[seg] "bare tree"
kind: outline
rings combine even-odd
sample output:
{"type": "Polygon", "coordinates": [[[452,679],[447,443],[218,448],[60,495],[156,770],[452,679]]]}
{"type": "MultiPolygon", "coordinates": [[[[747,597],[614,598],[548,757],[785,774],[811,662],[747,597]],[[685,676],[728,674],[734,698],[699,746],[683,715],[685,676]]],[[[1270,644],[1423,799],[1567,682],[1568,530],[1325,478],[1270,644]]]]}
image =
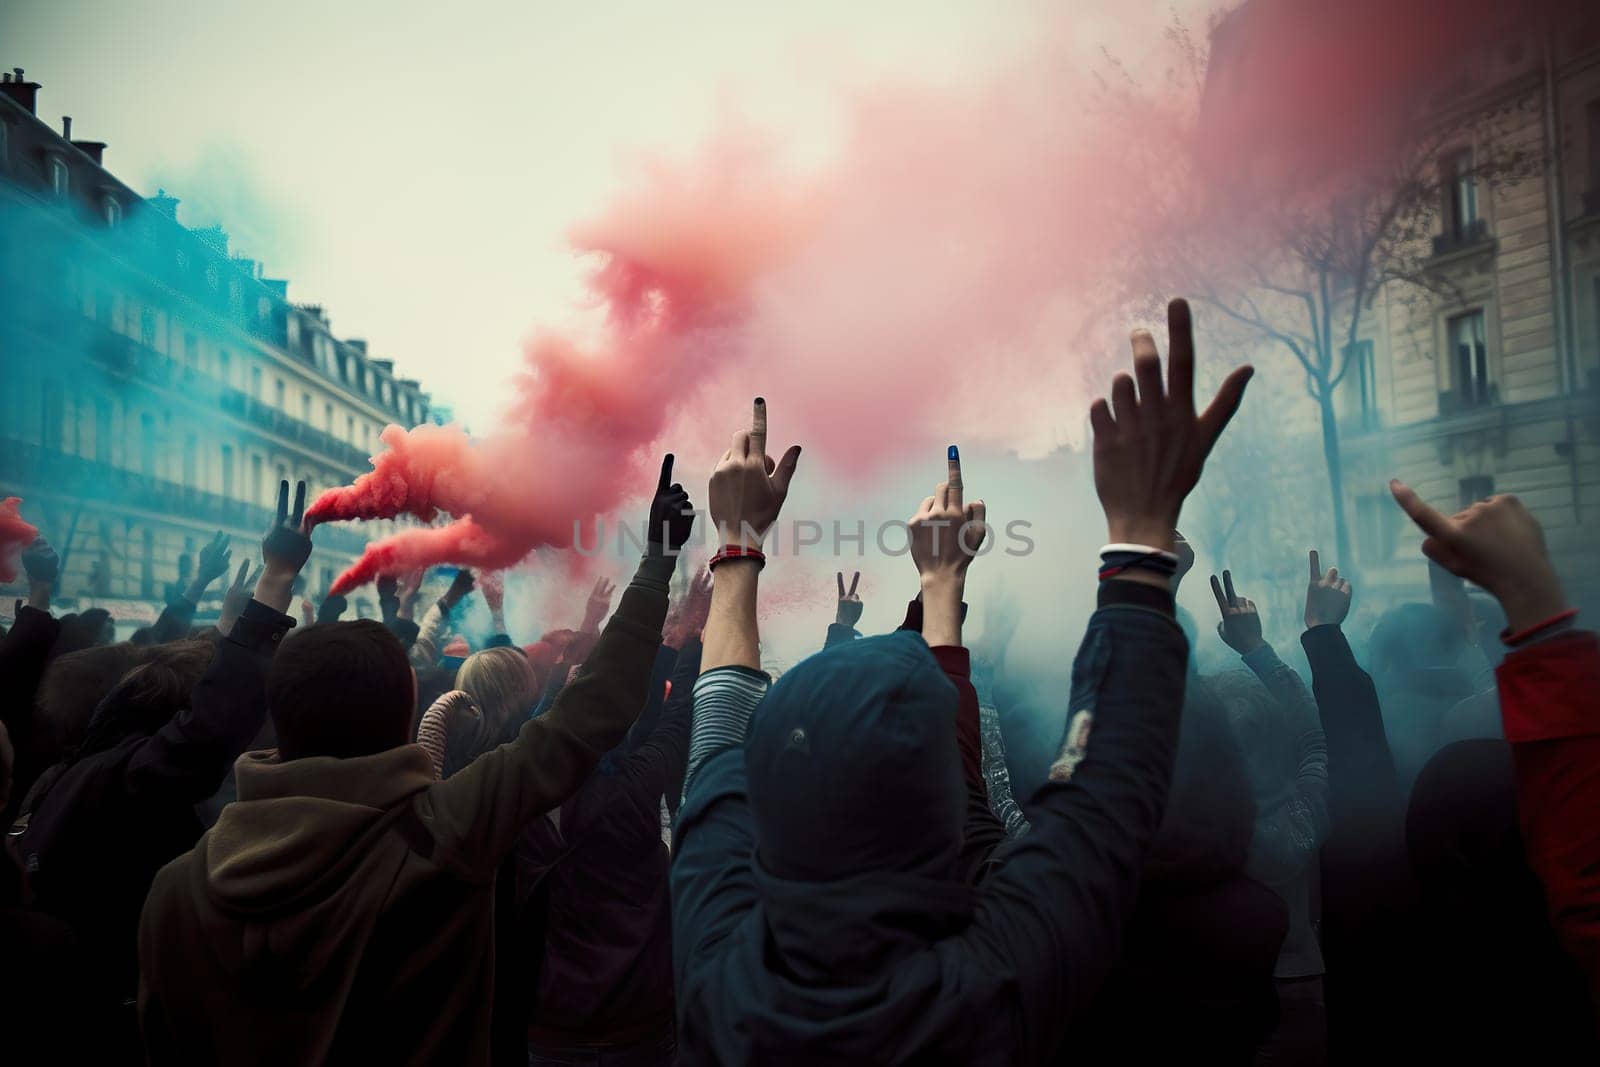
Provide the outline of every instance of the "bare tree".
{"type": "Polygon", "coordinates": [[[1353,560],[1344,503],[1341,441],[1334,396],[1349,372],[1368,313],[1386,287],[1461,300],[1443,251],[1486,237],[1481,230],[1456,234],[1446,213],[1458,183],[1467,182],[1485,198],[1498,187],[1540,175],[1547,162],[1515,137],[1539,102],[1532,94],[1460,115],[1430,115],[1419,100],[1416,121],[1385,124],[1387,146],[1334,172],[1323,170],[1311,182],[1296,180],[1259,159],[1229,156],[1220,172],[1202,115],[1216,101],[1204,101],[1208,54],[1176,17],[1167,35],[1179,62],[1166,71],[1162,103],[1112,58],[1112,77],[1102,79],[1102,106],[1121,109],[1130,124],[1147,132],[1129,150],[1146,154],[1126,162],[1131,190],[1154,218],[1142,247],[1132,251],[1122,275],[1123,307],[1148,313],[1151,294],[1183,293],[1213,313],[1207,327],[1225,340],[1270,346],[1293,357],[1304,376],[1305,391],[1317,406],[1338,560],[1353,560]],[[1452,170],[1443,161],[1470,145],[1470,165],[1452,170]],[[1195,93],[1187,110],[1169,103],[1174,93],[1195,93]],[[1434,240],[1443,216],[1446,238],[1434,240]],[[1213,151],[1210,164],[1199,162],[1205,149],[1213,151]]]}

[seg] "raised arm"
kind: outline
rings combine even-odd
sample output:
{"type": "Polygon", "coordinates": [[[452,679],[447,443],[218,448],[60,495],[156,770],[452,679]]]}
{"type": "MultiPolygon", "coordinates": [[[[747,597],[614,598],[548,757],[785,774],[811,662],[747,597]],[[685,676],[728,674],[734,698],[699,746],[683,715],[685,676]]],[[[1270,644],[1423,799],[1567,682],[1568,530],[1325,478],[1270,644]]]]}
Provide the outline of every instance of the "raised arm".
{"type": "Polygon", "coordinates": [[[161,644],[181,639],[188,635],[199,604],[211,583],[228,573],[231,561],[230,539],[224,532],[217,531],[212,541],[201,549],[195,572],[186,588],[178,596],[167,603],[151,629],[150,644],[161,644]]]}
{"type": "Polygon", "coordinates": [[[683,804],[675,822],[672,876],[674,970],[681,981],[690,960],[713,949],[749,911],[756,899],[751,868],[754,845],[741,752],[750,719],[770,683],[760,668],[756,610],[759,573],[765,562],[760,550],[766,534],[778,517],[798,462],[800,447],[792,446],[777,463],[766,454],[767,411],[764,399],[755,399],[750,429],[737,432],[709,479],[709,509],[720,547],[712,559],[713,588],[704,636],[700,678],[696,681],[683,804]]]}
{"type": "MultiPolygon", "coordinates": [[[[285,612],[291,603],[293,583],[309,556],[313,545],[303,526],[306,483],[298,482],[293,509],[289,509],[289,482],[282,481],[279,488],[276,518],[262,541],[263,568],[253,597],[217,647],[208,669],[196,685],[188,707],[179,711],[138,751],[128,765],[128,782],[131,789],[155,792],[183,801],[197,802],[217,791],[230,765],[258,732],[267,713],[266,678],[273,653],[294,622],[285,612]]],[[[226,552],[215,561],[227,567],[226,552]]],[[[202,553],[201,574],[209,570],[202,553]]]]}
{"type": "Polygon", "coordinates": [[[1326,741],[1312,696],[1297,673],[1279,658],[1270,643],[1265,640],[1256,603],[1235,593],[1231,573],[1225,569],[1221,583],[1214,574],[1210,582],[1220,610],[1219,634],[1241,657],[1271,695],[1289,733],[1296,738],[1298,754],[1294,791],[1277,811],[1258,811],[1257,844],[1251,849],[1260,865],[1253,873],[1271,883],[1304,868],[1327,838],[1329,827],[1326,741]]]}
{"type": "Polygon", "coordinates": [[[1517,780],[1518,812],[1529,864],[1542,883],[1551,920],[1560,942],[1587,972],[1594,1005],[1600,1015],[1600,819],[1600,669],[1600,645],[1593,633],[1571,629],[1575,615],[1547,556],[1541,526],[1514,496],[1496,495],[1448,518],[1423,503],[1412,490],[1397,481],[1390,484],[1397,501],[1424,532],[1423,555],[1495,595],[1508,617],[1504,642],[1514,650],[1496,670],[1505,735],[1512,748],[1517,780]]]}
{"type": "Polygon", "coordinates": [[[1028,806],[1033,829],[1013,846],[1006,862],[979,887],[974,922],[958,941],[984,971],[1013,976],[1021,1062],[1039,1062],[1052,1054],[1068,1026],[1086,1009],[1120,953],[1120,932],[1132,909],[1141,867],[1163,813],[1175,755],[1186,674],[1187,642],[1175,621],[1170,578],[1174,529],[1182,503],[1199,478],[1205,458],[1241,400],[1251,369],[1233,371],[1210,406],[1197,416],[1192,397],[1193,351],[1189,309],[1181,299],[1169,305],[1170,373],[1165,389],[1154,341],[1144,330],[1133,336],[1135,379],[1120,373],[1113,382],[1112,406],[1098,399],[1091,408],[1096,488],[1106,515],[1109,537],[1107,557],[1125,561],[1103,569],[1098,606],[1075,660],[1070,711],[1091,711],[1095,723],[1086,756],[1069,781],[1045,783],[1028,806]]]}
{"type": "Polygon", "coordinates": [[[430,787],[418,800],[418,810],[439,848],[435,855],[465,877],[488,879],[513,845],[524,824],[561,803],[580,786],[602,754],[619,744],[644,705],[668,604],[668,590],[677,555],[689,535],[693,517],[687,493],[671,481],[672,455],[666,455],[652,504],[648,547],[623,598],[576,677],[565,685],[546,714],[525,722],[515,739],[482,756],[459,773],[430,787]]]}
{"type": "Polygon", "coordinates": [[[835,620],[828,626],[824,648],[828,648],[857,639],[861,636],[857,628],[864,609],[864,604],[857,592],[861,571],[855,571],[847,592],[845,585],[843,572],[839,570],[836,574],[838,594],[835,620]]]}

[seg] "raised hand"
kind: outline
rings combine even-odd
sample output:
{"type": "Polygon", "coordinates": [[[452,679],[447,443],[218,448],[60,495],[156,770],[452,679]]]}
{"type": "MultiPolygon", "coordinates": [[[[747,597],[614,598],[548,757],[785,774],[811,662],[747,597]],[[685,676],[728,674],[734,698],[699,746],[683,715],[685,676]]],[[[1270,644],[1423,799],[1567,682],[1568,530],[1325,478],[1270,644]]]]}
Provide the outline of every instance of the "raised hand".
{"type": "Polygon", "coordinates": [[[397,617],[403,619],[412,619],[416,603],[419,597],[425,574],[424,570],[420,569],[411,572],[406,575],[399,592],[400,603],[397,612],[397,617]]]}
{"type": "MultiPolygon", "coordinates": [[[[203,595],[204,590],[212,583],[229,572],[231,565],[230,537],[221,531],[217,532],[212,540],[199,551],[197,567],[190,588],[203,595]]],[[[198,595],[190,598],[197,601],[198,595]]]]}
{"type": "Polygon", "coordinates": [[[312,543],[304,528],[304,513],[306,486],[304,480],[297,483],[293,510],[289,506],[289,483],[285,480],[280,482],[275,518],[262,540],[263,572],[256,589],[255,600],[284,613],[292,601],[294,584],[311,553],[312,543]]]}
{"type": "Polygon", "coordinates": [[[672,482],[674,455],[668,452],[663,459],[647,522],[647,541],[653,551],[662,549],[675,555],[689,539],[694,519],[693,507],[688,494],[681,484],[672,482]]]}
{"type": "Polygon", "coordinates": [[[1307,629],[1322,625],[1340,625],[1347,616],[1352,602],[1352,589],[1349,581],[1340,577],[1337,567],[1332,567],[1324,574],[1321,569],[1319,552],[1314,549],[1309,552],[1309,579],[1305,603],[1304,621],[1307,629]]]}
{"type": "Polygon", "coordinates": [[[765,535],[777,518],[785,499],[801,453],[801,446],[793,445],[776,464],[766,452],[767,410],[764,400],[758,396],[754,402],[750,430],[736,431],[727,450],[712,473],[708,493],[708,507],[721,544],[759,550],[765,535]]]}
{"type": "Polygon", "coordinates": [[[966,505],[958,449],[952,444],[947,451],[947,480],[935,487],[934,495],[926,498],[908,524],[910,553],[919,573],[923,606],[922,636],[930,647],[961,646],[962,604],[967,570],[973,558],[978,554],[987,532],[985,506],[981,500],[966,505]]]}
{"type": "Polygon", "coordinates": [[[1426,535],[1421,547],[1424,555],[1456,575],[1477,584],[1497,597],[1506,613],[1508,626],[1514,632],[1531,627],[1567,609],[1560,581],[1550,565],[1540,525],[1515,496],[1497,495],[1477,502],[1449,518],[1423,502],[1413,490],[1396,479],[1389,486],[1398,503],[1426,535]]]}
{"type": "MultiPolygon", "coordinates": [[[[1239,405],[1254,369],[1246,365],[1231,372],[1204,413],[1196,414],[1193,393],[1194,350],[1190,310],[1185,300],[1175,299],[1168,306],[1169,350],[1168,381],[1163,389],[1160,357],[1150,333],[1138,329],[1133,334],[1134,378],[1123,372],[1114,377],[1110,404],[1102,397],[1090,405],[1096,490],[1106,516],[1110,542],[1139,544],[1170,551],[1174,546],[1174,529],[1185,498],[1197,483],[1207,456],[1239,405]]],[[[1126,576],[1146,581],[1150,572],[1133,570],[1126,576]]]]}
{"type": "Polygon", "coordinates": [[[473,591],[475,584],[475,577],[471,571],[463,568],[457,571],[441,602],[447,612],[451,610],[473,591]]]}
{"type": "Polygon", "coordinates": [[[601,621],[608,615],[615,588],[615,584],[603,576],[596,581],[587,600],[584,620],[579,629],[584,632],[598,633],[601,621]]]}
{"type": "Polygon", "coordinates": [[[947,454],[947,481],[936,486],[933,495],[925,498],[909,522],[910,553],[925,586],[931,581],[951,580],[963,583],[970,562],[978,554],[987,532],[985,521],[986,509],[983,500],[965,504],[958,448],[951,444],[947,454]]]}
{"type": "Polygon", "coordinates": [[[224,636],[230,635],[234,625],[251,598],[251,589],[260,579],[264,569],[259,563],[252,574],[249,560],[241,563],[236,576],[232,583],[225,589],[216,628],[224,636]]]}
{"type": "Polygon", "coordinates": [[[838,592],[838,599],[835,620],[836,624],[854,628],[859,621],[864,611],[864,604],[856,591],[859,583],[860,571],[855,571],[847,593],[842,571],[836,573],[838,592]]]}
{"type": "Polygon", "coordinates": [[[29,606],[41,611],[48,611],[52,593],[59,575],[60,562],[56,552],[43,537],[37,537],[21,554],[21,562],[29,583],[29,606]]]}
{"type": "Polygon", "coordinates": [[[1265,644],[1262,632],[1262,625],[1255,603],[1235,594],[1230,570],[1224,570],[1221,584],[1215,575],[1211,575],[1211,586],[1221,614],[1221,620],[1218,625],[1218,634],[1227,645],[1241,655],[1247,655],[1265,644]]]}
{"type": "Polygon", "coordinates": [[[318,608],[316,620],[317,625],[329,624],[338,622],[348,607],[348,599],[342,595],[330,594],[324,598],[318,608]]]}
{"type": "Polygon", "coordinates": [[[663,643],[670,647],[680,649],[692,639],[697,638],[703,631],[709,614],[712,589],[712,580],[710,572],[702,568],[689,582],[682,596],[673,606],[663,627],[663,643]]]}
{"type": "Polygon", "coordinates": [[[37,537],[21,554],[21,561],[30,584],[41,583],[54,584],[59,574],[60,559],[51,545],[42,537],[37,537]]]}

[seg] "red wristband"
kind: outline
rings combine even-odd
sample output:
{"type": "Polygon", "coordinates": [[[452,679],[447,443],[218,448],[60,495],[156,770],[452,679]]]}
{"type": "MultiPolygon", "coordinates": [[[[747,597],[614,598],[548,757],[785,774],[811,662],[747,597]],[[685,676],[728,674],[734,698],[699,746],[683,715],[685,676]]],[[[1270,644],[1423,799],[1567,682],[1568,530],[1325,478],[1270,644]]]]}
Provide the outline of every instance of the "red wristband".
{"type": "Polygon", "coordinates": [[[1508,630],[1502,631],[1500,638],[1505,645],[1514,647],[1523,643],[1532,637],[1544,631],[1574,618],[1578,613],[1578,609],[1570,608],[1538,623],[1513,634],[1508,630]]]}
{"type": "Polygon", "coordinates": [[[764,568],[766,556],[759,549],[736,545],[725,545],[714,554],[708,562],[708,570],[713,570],[724,560],[742,558],[753,559],[758,562],[759,568],[764,568]]]}

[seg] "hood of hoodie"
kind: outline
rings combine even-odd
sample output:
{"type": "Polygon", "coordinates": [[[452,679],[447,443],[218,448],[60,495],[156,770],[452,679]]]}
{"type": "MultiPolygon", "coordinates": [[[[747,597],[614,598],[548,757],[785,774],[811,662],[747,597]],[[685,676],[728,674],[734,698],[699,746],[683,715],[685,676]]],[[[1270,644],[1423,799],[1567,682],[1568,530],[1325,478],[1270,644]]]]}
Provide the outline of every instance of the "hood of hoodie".
{"type": "Polygon", "coordinates": [[[361,887],[386,888],[410,851],[404,840],[389,832],[412,796],[433,782],[431,764],[420,746],[408,745],[371,756],[347,759],[319,757],[283,762],[274,751],[245,753],[235,763],[238,796],[196,847],[195,890],[230,925],[217,933],[238,949],[241,939],[236,924],[243,924],[241,968],[269,983],[297,986],[315,979],[346,946],[363,944],[378,912],[361,887]]]}
{"type": "Polygon", "coordinates": [[[885,1062],[911,1049],[935,1050],[966,1063],[976,1019],[996,1008],[997,990],[950,981],[953,966],[935,946],[965,929],[973,914],[974,894],[957,869],[966,800],[955,733],[957,693],[917,634],[901,633],[851,642],[809,658],[782,676],[755,713],[745,751],[747,789],[759,847],[751,874],[759,896],[751,935],[722,963],[724,1008],[741,1020],[734,1033],[711,1044],[735,1059],[745,1038],[768,1059],[787,1048],[839,1062],[885,1062]]]}
{"type": "Polygon", "coordinates": [[[245,753],[236,762],[237,800],[226,807],[207,837],[204,870],[209,896],[221,910],[239,917],[267,917],[295,910],[337,882],[337,873],[359,858],[354,852],[393,808],[434,781],[427,755],[420,746],[408,745],[370,756],[348,759],[316,757],[284,762],[272,751],[245,753]]]}
{"type": "Polygon", "coordinates": [[[754,716],[745,751],[750,806],[763,867],[778,878],[804,882],[826,882],[880,871],[945,880],[955,878],[966,801],[956,735],[957,694],[919,635],[904,631],[841,645],[803,661],[774,684],[754,716]]]}

